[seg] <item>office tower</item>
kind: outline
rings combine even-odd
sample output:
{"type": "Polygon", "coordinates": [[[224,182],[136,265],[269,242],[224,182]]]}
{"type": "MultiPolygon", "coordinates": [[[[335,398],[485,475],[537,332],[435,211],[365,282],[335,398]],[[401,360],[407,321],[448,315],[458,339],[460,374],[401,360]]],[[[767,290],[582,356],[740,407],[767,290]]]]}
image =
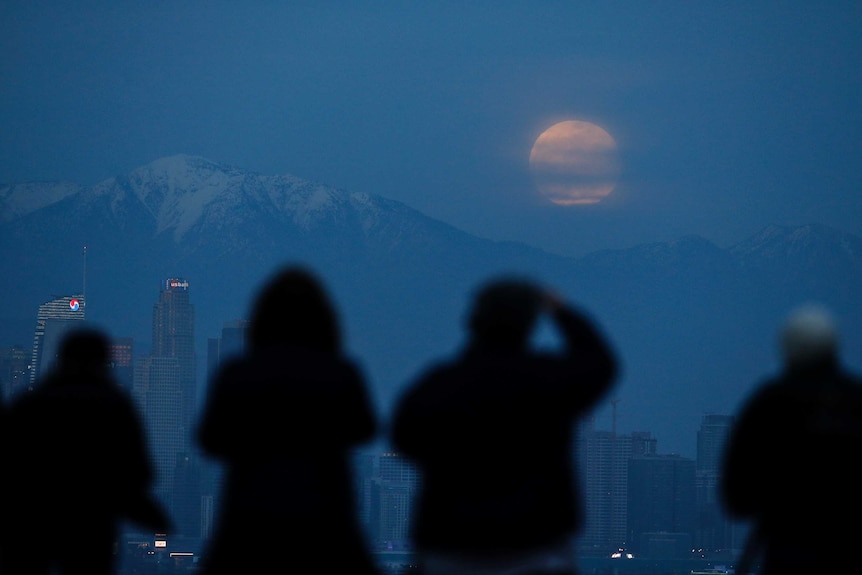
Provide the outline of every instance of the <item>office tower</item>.
{"type": "Polygon", "coordinates": [[[207,541],[213,536],[216,525],[216,516],[215,495],[204,493],[201,498],[201,527],[200,532],[203,541],[207,541]]]}
{"type": "Polygon", "coordinates": [[[207,357],[207,381],[211,381],[215,375],[219,366],[228,360],[244,353],[245,349],[248,320],[238,319],[224,322],[220,337],[216,338],[208,338],[207,357]]]}
{"type": "Polygon", "coordinates": [[[204,523],[202,514],[205,507],[203,502],[201,468],[197,457],[185,454],[178,454],[175,466],[173,494],[174,494],[173,517],[176,530],[185,540],[187,544],[197,547],[203,539],[203,529],[204,523]]]}
{"type": "MultiPolygon", "coordinates": [[[[185,463],[192,454],[193,443],[191,435],[195,422],[197,401],[194,306],[190,303],[189,282],[182,278],[173,277],[165,279],[153,309],[152,342],[151,356],[140,364],[146,375],[136,376],[136,384],[146,388],[145,412],[153,434],[153,442],[156,446],[161,495],[174,516],[189,517],[189,510],[199,507],[200,485],[185,485],[177,490],[177,476],[186,481],[198,481],[199,474],[188,472],[185,463]],[[196,501],[186,501],[189,496],[195,497],[196,501]]],[[[197,536],[199,529],[185,520],[185,524],[176,526],[190,531],[181,535],[197,536]]]]}
{"type": "Polygon", "coordinates": [[[61,339],[72,328],[83,324],[78,323],[85,319],[86,302],[83,294],[58,297],[40,305],[38,309],[31,360],[30,387],[34,385],[36,381],[51,369],[55,363],[61,339]]]}
{"type": "Polygon", "coordinates": [[[182,393],[183,424],[188,431],[194,421],[197,398],[196,371],[196,358],[194,346],[195,328],[194,306],[190,303],[189,282],[181,278],[169,278],[164,281],[158,300],[153,309],[152,344],[151,356],[157,358],[175,358],[177,362],[178,376],[182,393]]]}
{"type": "Polygon", "coordinates": [[[409,545],[411,520],[415,494],[419,484],[419,476],[417,468],[402,456],[395,453],[381,453],[378,458],[377,478],[372,493],[372,514],[370,534],[374,546],[380,549],[404,549],[409,545]]]}
{"type": "Polygon", "coordinates": [[[734,423],[735,418],[730,415],[707,414],[702,417],[701,426],[697,434],[696,497],[697,521],[694,544],[696,548],[701,548],[707,556],[717,556],[729,555],[731,549],[738,546],[734,541],[735,529],[723,511],[718,496],[718,487],[722,472],[721,466],[724,447],[727,436],[734,423]]]}
{"type": "Polygon", "coordinates": [[[127,337],[122,337],[118,338],[113,338],[110,343],[110,366],[112,376],[119,386],[131,394],[133,389],[134,379],[133,380],[134,367],[133,358],[134,360],[133,338],[127,337]]]}
{"type": "Polygon", "coordinates": [[[691,553],[695,519],[695,460],[677,455],[665,455],[650,454],[634,456],[629,459],[628,482],[628,533],[629,549],[638,557],[656,559],[680,559],[690,557],[691,553]]]}
{"type": "Polygon", "coordinates": [[[0,348],[0,397],[5,400],[9,399],[28,388],[30,384],[30,375],[31,369],[30,364],[32,353],[31,349],[18,346],[0,348]]]}
{"type": "Polygon", "coordinates": [[[246,336],[248,325],[248,320],[239,319],[224,323],[221,334],[219,351],[220,363],[221,363],[245,352],[246,336]]]}
{"type": "MultiPolygon", "coordinates": [[[[237,319],[224,322],[219,338],[207,338],[206,375],[206,386],[210,384],[221,366],[228,360],[241,354],[245,351],[245,341],[248,320],[237,319]]],[[[224,474],[222,466],[210,459],[199,459],[197,463],[199,467],[201,508],[201,530],[204,535],[211,533],[214,527],[214,519],[218,514],[221,504],[221,492],[223,488],[224,474]]]]}
{"type": "Polygon", "coordinates": [[[593,556],[608,557],[613,551],[628,547],[627,531],[628,460],[635,455],[655,454],[656,442],[649,432],[635,432],[631,434],[619,435],[613,431],[595,430],[592,419],[588,419],[580,426],[578,445],[578,465],[584,504],[584,527],[578,541],[579,553],[583,556],[593,556]]]}
{"type": "Polygon", "coordinates": [[[355,448],[351,455],[351,468],[353,472],[353,491],[358,521],[367,534],[371,531],[371,505],[376,459],[375,453],[355,448]]]}
{"type": "Polygon", "coordinates": [[[158,497],[168,509],[173,509],[174,478],[178,456],[186,453],[186,432],[183,422],[183,391],[180,379],[179,360],[174,357],[150,357],[140,358],[135,364],[133,394],[144,417],[157,475],[155,490],[158,497]]]}

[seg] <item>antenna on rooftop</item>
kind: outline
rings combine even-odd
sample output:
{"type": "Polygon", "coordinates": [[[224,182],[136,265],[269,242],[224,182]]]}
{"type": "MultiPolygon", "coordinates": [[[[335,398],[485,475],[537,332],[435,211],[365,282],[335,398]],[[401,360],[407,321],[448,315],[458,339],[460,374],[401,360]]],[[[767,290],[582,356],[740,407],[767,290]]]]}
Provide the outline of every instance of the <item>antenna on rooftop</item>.
{"type": "Polygon", "coordinates": [[[83,259],[82,282],[82,298],[84,302],[85,310],[86,308],[86,265],[87,247],[85,244],[83,247],[83,251],[82,255],[83,259]]]}

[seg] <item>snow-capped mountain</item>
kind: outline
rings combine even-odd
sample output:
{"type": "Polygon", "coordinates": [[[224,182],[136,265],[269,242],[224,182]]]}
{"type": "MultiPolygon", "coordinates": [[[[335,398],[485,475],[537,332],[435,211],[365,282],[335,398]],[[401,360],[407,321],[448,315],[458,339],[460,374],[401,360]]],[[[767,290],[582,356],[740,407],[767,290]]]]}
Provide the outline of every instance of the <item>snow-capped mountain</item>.
{"type": "Polygon", "coordinates": [[[791,228],[772,226],[726,250],[698,236],[595,253],[576,259],[553,255],[530,246],[480,239],[387,198],[342,190],[289,175],[264,175],[193,156],[179,155],[161,159],[88,188],[72,184],[24,183],[0,187],[0,296],[6,304],[0,317],[0,346],[31,343],[37,306],[57,295],[86,292],[88,317],[119,336],[133,336],[139,355],[149,351],[152,309],[164,278],[181,276],[189,281],[191,299],[196,309],[198,349],[203,364],[207,339],[219,337],[222,323],[245,316],[257,288],[278,265],[292,262],[310,265],[324,277],[339,308],[349,349],[361,358],[384,407],[425,362],[454,350],[462,336],[461,321],[472,290],[493,274],[509,272],[531,275],[561,291],[595,317],[617,347],[622,364],[619,417],[633,428],[653,431],[663,445],[676,446],[692,440],[702,412],[729,412],[756,379],[775,362],[774,332],[784,313],[803,300],[818,300],[832,307],[847,328],[846,347],[862,365],[862,299],[862,239],[816,224],[791,228]]]}
{"type": "Polygon", "coordinates": [[[818,224],[809,224],[795,227],[769,225],[753,236],[737,244],[730,249],[730,253],[746,268],[767,268],[777,266],[787,262],[803,263],[814,266],[827,264],[837,268],[844,267],[852,268],[862,262],[862,238],[818,224]]]}

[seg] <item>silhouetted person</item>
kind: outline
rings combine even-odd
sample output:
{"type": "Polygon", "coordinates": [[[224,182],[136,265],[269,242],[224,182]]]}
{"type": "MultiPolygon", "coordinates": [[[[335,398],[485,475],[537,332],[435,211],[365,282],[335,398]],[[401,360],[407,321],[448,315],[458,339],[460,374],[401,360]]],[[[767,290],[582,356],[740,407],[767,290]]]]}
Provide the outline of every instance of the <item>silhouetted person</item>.
{"type": "Polygon", "coordinates": [[[582,313],[531,282],[518,278],[504,278],[487,283],[479,292],[468,319],[469,340],[458,356],[431,367],[406,389],[395,409],[391,432],[393,447],[417,464],[421,477],[411,535],[424,575],[575,573],[572,539],[582,525],[581,495],[574,466],[574,437],[577,420],[591,410],[613,385],[617,371],[616,357],[603,336],[582,313]],[[531,334],[541,314],[546,312],[561,336],[561,350],[532,350],[531,334]]]}
{"type": "Polygon", "coordinates": [[[6,432],[11,440],[6,443],[4,472],[7,490],[3,495],[4,575],[108,575],[115,572],[117,559],[115,547],[122,522],[129,521],[154,531],[171,529],[170,519],[150,495],[155,473],[143,422],[132,399],[112,378],[109,371],[110,352],[109,341],[102,332],[91,328],[79,328],[62,338],[57,366],[31,391],[15,396],[9,406],[6,432]]]}
{"type": "Polygon", "coordinates": [[[821,306],[807,305],[791,312],[781,330],[779,339],[783,365],[782,371],[761,383],[743,403],[726,445],[720,494],[726,509],[732,517],[750,522],[753,534],[752,547],[737,574],[760,562],[760,573],[765,575],[790,574],[825,574],[849,572],[855,562],[851,555],[862,534],[858,521],[862,513],[862,492],[859,485],[858,458],[862,444],[862,380],[847,371],[840,363],[837,330],[831,314],[821,306]]]}
{"type": "Polygon", "coordinates": [[[272,572],[276,563],[286,573],[295,565],[315,564],[313,571],[358,574],[375,573],[375,566],[359,524],[352,486],[351,449],[374,438],[378,424],[359,366],[343,354],[338,318],[318,277],[303,267],[288,267],[277,272],[264,286],[253,307],[248,329],[246,354],[223,366],[210,385],[196,437],[205,453],[223,464],[226,476],[217,527],[204,559],[207,573],[246,573],[255,575],[272,572]]]}
{"type": "MultiPolygon", "coordinates": [[[[5,531],[5,518],[6,514],[5,507],[8,496],[8,487],[5,479],[7,474],[8,465],[4,460],[2,470],[0,473],[0,575],[4,574],[4,559],[6,542],[4,537],[5,531]]],[[[6,412],[7,408],[6,401],[0,388],[0,446],[6,445],[10,440],[6,430],[6,412]]],[[[0,451],[0,461],[2,461],[3,451],[0,451]]]]}

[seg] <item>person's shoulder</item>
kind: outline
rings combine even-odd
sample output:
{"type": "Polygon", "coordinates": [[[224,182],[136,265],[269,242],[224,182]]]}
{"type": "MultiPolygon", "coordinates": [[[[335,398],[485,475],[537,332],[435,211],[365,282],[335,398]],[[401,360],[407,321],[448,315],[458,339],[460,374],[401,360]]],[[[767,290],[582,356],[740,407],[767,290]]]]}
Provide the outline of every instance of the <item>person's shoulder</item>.
{"type": "Polygon", "coordinates": [[[454,396],[469,392],[469,386],[464,383],[467,378],[465,365],[463,361],[449,358],[430,362],[418,370],[410,380],[402,387],[399,399],[399,405],[423,403],[442,396],[454,396]]]}
{"type": "Polygon", "coordinates": [[[449,378],[466,369],[470,362],[462,355],[457,357],[452,357],[438,358],[430,361],[420,367],[415,373],[408,386],[414,387],[427,384],[432,381],[449,378]]]}
{"type": "Polygon", "coordinates": [[[837,379],[838,388],[842,391],[838,392],[849,401],[856,405],[862,404],[862,376],[847,370],[843,370],[837,379]]]}
{"type": "Polygon", "coordinates": [[[219,365],[216,371],[216,378],[222,378],[231,377],[238,373],[241,373],[248,370],[253,367],[254,364],[248,355],[241,355],[237,356],[234,356],[227,359],[219,365]]]}
{"type": "Polygon", "coordinates": [[[309,349],[288,345],[274,346],[241,356],[234,357],[219,368],[211,384],[215,390],[245,390],[266,388],[275,383],[289,380],[298,385],[302,382],[332,382],[364,379],[364,374],[359,362],[350,357],[314,349],[309,349]]]}
{"type": "Polygon", "coordinates": [[[841,379],[849,385],[858,388],[862,389],[862,374],[858,373],[846,368],[841,371],[841,379]]]}
{"type": "Polygon", "coordinates": [[[788,387],[787,383],[781,376],[772,376],[761,379],[754,384],[743,398],[740,405],[740,412],[744,413],[759,409],[769,405],[787,394],[788,387]]]}

